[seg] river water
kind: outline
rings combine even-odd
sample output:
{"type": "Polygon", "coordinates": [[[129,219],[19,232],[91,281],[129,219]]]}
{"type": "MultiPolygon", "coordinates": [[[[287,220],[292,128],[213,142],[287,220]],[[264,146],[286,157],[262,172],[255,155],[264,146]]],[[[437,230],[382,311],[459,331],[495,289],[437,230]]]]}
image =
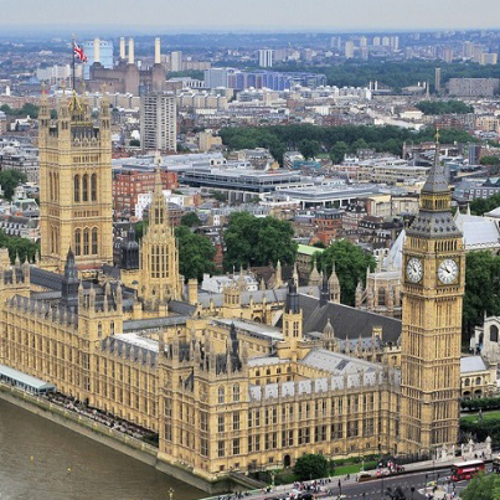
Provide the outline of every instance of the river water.
{"type": "Polygon", "coordinates": [[[96,442],[10,404],[0,399],[0,500],[169,500],[169,489],[174,488],[173,499],[178,500],[198,499],[208,495],[199,490],[157,471],[153,468],[96,442]]]}

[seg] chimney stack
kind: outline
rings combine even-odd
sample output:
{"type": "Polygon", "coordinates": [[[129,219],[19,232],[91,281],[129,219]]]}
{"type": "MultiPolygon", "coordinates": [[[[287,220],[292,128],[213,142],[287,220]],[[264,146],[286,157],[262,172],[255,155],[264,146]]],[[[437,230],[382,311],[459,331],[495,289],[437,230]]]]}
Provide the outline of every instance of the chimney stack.
{"type": "Polygon", "coordinates": [[[125,41],[125,37],[120,37],[120,49],[119,56],[121,60],[125,60],[126,56],[125,41]]]}
{"type": "Polygon", "coordinates": [[[129,44],[128,59],[128,63],[130,64],[134,64],[134,40],[131,36],[131,38],[129,38],[129,44]]]}
{"type": "Polygon", "coordinates": [[[161,44],[160,39],[161,38],[157,37],[155,39],[155,53],[154,51],[155,61],[154,59],[155,64],[161,64],[161,44]]]}
{"type": "Polygon", "coordinates": [[[95,38],[94,41],[94,63],[100,63],[100,40],[99,38],[95,38]]]}

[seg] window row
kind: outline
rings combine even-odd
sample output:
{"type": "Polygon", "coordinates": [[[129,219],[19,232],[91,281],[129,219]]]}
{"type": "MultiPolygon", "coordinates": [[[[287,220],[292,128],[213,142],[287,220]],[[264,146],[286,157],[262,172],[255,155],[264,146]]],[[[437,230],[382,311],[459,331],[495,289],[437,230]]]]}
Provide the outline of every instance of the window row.
{"type": "Polygon", "coordinates": [[[98,228],[94,227],[91,231],[89,228],[81,229],[76,229],[74,235],[74,242],[75,254],[76,256],[85,255],[98,255],[98,228]]]}
{"type": "Polygon", "coordinates": [[[74,176],[74,202],[80,202],[97,201],[97,175],[95,174],[90,175],[86,174],[80,175],[78,174],[74,176]]]}

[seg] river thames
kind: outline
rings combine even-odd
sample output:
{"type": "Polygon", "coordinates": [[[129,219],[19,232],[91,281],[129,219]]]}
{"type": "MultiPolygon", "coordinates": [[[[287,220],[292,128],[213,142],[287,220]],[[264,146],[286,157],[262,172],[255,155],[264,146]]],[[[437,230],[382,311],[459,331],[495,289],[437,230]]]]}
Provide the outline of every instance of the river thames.
{"type": "Polygon", "coordinates": [[[173,500],[186,500],[202,498],[207,494],[157,471],[153,468],[89,439],[8,403],[0,399],[0,500],[169,500],[169,488],[174,488],[173,500]]]}

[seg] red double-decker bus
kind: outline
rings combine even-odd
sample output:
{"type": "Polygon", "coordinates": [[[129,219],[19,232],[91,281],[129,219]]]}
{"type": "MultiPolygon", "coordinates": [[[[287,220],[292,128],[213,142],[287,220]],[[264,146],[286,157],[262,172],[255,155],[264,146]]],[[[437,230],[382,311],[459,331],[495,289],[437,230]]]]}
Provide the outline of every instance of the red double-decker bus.
{"type": "Polygon", "coordinates": [[[451,481],[457,481],[468,480],[472,478],[476,474],[485,470],[485,465],[484,461],[480,460],[472,460],[454,464],[451,468],[451,481]]]}

